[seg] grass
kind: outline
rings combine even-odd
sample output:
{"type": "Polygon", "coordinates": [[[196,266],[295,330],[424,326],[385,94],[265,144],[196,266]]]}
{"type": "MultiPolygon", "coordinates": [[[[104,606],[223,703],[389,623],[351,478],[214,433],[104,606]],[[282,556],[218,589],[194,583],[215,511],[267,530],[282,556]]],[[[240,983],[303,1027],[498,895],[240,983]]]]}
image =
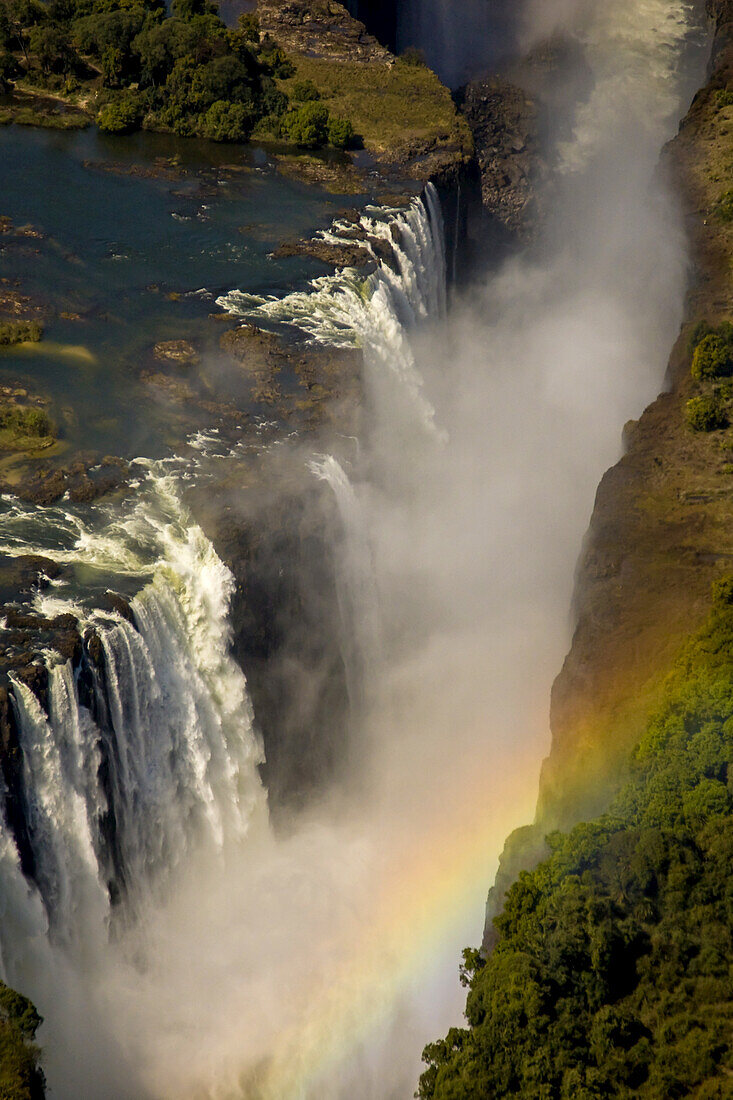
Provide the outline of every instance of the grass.
{"type": "Polygon", "coordinates": [[[471,149],[471,139],[465,122],[458,118],[449,92],[430,69],[398,61],[392,66],[365,65],[358,62],[342,62],[295,56],[296,75],[280,84],[286,93],[297,83],[309,80],[319,89],[324,103],[333,115],[349,119],[368,150],[378,153],[395,152],[423,142],[434,143],[439,147],[457,147],[467,152],[471,149]]]}
{"type": "Polygon", "coordinates": [[[25,107],[14,110],[12,120],[19,125],[41,127],[60,130],[84,129],[90,125],[90,120],[88,116],[80,112],[60,112],[29,107],[25,107]]]}

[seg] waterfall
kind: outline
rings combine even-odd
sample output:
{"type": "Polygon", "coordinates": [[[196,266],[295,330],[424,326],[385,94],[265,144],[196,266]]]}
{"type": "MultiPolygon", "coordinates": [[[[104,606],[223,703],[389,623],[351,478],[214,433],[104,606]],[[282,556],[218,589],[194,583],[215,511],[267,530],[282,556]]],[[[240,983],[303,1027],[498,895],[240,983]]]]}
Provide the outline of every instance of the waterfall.
{"type": "Polygon", "coordinates": [[[428,319],[439,321],[446,313],[446,263],[443,220],[436,188],[429,182],[422,198],[415,198],[405,210],[369,207],[358,223],[364,238],[354,240],[353,225],[338,220],[319,236],[328,243],[356,245],[364,249],[376,268],[366,279],[356,268],[346,268],[311,281],[306,289],[280,297],[261,298],[235,289],[217,299],[219,307],[258,324],[286,323],[303,331],[315,342],[343,348],[362,347],[367,371],[376,385],[384,384],[391,376],[412,406],[418,421],[432,433],[440,434],[435,424],[435,410],[422,392],[423,383],[410,342],[409,332],[428,319]]]}
{"type": "MultiPolygon", "coordinates": [[[[139,463],[144,474],[134,502],[121,512],[49,509],[42,533],[32,507],[12,506],[0,519],[0,537],[6,552],[19,551],[19,533],[34,527],[45,540],[33,550],[69,563],[77,562],[140,577],[140,592],[131,602],[134,625],[119,614],[84,608],[77,598],[36,596],[38,610],[75,613],[90,650],[90,639],[99,639],[99,657],[84,656],[83,670],[48,653],[48,714],[27,685],[12,677],[12,694],[22,755],[25,813],[34,860],[34,885],[46,911],[51,938],[73,954],[82,953],[91,941],[104,942],[116,897],[127,902],[128,916],[140,898],[155,890],[192,851],[216,851],[266,822],[266,799],[257,770],[264,758],[242,672],[229,654],[230,630],[227,616],[234,583],[232,576],[181,501],[182,464],[139,463]]],[[[0,892],[5,888],[5,870],[20,873],[9,856],[6,833],[0,892]]],[[[18,937],[17,928],[2,924],[1,942],[18,937]]]]}
{"type": "Polygon", "coordinates": [[[379,611],[371,548],[362,507],[356,492],[341,464],[331,455],[321,455],[310,461],[309,468],[315,476],[329,485],[336,501],[343,528],[343,544],[338,555],[338,564],[336,582],[343,634],[342,647],[345,657],[349,695],[352,709],[360,708],[370,685],[370,677],[375,665],[379,634],[379,611]]]}

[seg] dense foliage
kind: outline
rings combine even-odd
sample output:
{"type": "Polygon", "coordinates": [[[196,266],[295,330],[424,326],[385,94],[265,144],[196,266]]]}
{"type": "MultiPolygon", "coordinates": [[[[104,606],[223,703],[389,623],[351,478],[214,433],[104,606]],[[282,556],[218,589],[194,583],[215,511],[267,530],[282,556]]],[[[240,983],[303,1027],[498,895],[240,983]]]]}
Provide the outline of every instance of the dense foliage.
{"type": "Polygon", "coordinates": [[[40,323],[32,321],[6,321],[0,323],[0,346],[5,346],[28,342],[37,342],[41,340],[43,333],[43,327],[40,323]]]}
{"type": "Polygon", "coordinates": [[[727,415],[718,395],[700,395],[693,398],[686,403],[686,419],[689,426],[695,431],[709,432],[725,427],[728,422],[727,415]]]}
{"type": "Polygon", "coordinates": [[[631,778],[604,817],[548,838],[552,855],[533,872],[523,873],[507,894],[504,910],[495,922],[499,942],[487,961],[474,951],[464,952],[463,979],[469,986],[466,1013],[468,1028],[452,1029],[444,1040],[427,1046],[418,1096],[426,1100],[476,1100],[511,1096],[531,1100],[598,1100],[609,1097],[666,1100],[689,1096],[704,1100],[733,1096],[733,605],[733,578],[716,584],[712,611],[706,627],[689,643],[670,678],[660,707],[651,719],[631,764],[631,778]]]}
{"type": "Polygon", "coordinates": [[[38,1050],[34,1044],[36,1032],[42,1021],[32,1003],[26,998],[0,982],[0,1099],[5,1100],[44,1100],[44,1077],[38,1065],[38,1050]]]}
{"type": "Polygon", "coordinates": [[[69,95],[88,89],[95,103],[99,128],[112,133],[124,133],[141,127],[224,141],[246,141],[256,128],[262,136],[282,137],[313,148],[331,143],[344,149],[354,138],[350,123],[330,117],[328,109],[319,103],[315,121],[300,115],[318,100],[318,90],[296,84],[299,95],[290,112],[288,96],[277,87],[277,80],[291,78],[296,69],[272,40],[260,35],[255,16],[242,16],[236,29],[227,28],[211,0],[173,0],[169,9],[163,0],[0,0],[0,92],[19,80],[69,95]]]}

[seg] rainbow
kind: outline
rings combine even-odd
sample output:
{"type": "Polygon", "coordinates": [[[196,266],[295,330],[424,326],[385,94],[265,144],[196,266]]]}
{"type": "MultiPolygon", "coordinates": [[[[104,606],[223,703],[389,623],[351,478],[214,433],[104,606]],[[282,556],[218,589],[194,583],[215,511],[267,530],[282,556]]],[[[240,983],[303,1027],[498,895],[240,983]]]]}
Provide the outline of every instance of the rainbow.
{"type": "Polygon", "coordinates": [[[485,774],[468,776],[452,800],[437,807],[433,819],[391,857],[385,869],[375,910],[377,915],[366,936],[325,987],[313,996],[306,1019],[279,1037],[277,1053],[241,1077],[236,1095],[244,1100],[302,1100],[324,1094],[318,1083],[338,1075],[338,1068],[385,1023],[401,993],[421,974],[465,925],[466,913],[476,910],[477,892],[487,889],[508,829],[531,818],[536,795],[537,751],[512,754],[511,768],[497,793],[485,774]]]}

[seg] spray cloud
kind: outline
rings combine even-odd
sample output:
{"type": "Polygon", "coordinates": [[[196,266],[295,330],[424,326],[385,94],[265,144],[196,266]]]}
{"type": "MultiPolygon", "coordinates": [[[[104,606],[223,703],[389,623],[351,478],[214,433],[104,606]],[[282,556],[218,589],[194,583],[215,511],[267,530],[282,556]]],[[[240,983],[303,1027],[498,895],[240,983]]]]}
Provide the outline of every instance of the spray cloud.
{"type": "MultiPolygon", "coordinates": [[[[51,1025],[43,1038],[52,1085],[60,1097],[256,1097],[262,1100],[403,1100],[413,1092],[422,1044],[460,1018],[461,991],[454,974],[461,946],[480,938],[484,895],[504,834],[531,814],[539,759],[547,746],[547,702],[567,641],[573,566],[600,474],[619,454],[620,428],[657,393],[682,310],[686,257],[678,210],[653,172],[659,151],[699,74],[701,55],[690,48],[702,14],[691,2],[531,2],[524,7],[521,34],[528,49],[548,34],[572,33],[580,43],[592,80],[584,103],[569,103],[554,151],[549,222],[541,249],[511,261],[441,318],[437,212],[414,208],[401,236],[405,258],[399,287],[383,271],[368,299],[348,283],[319,282],[308,296],[265,307],[309,317],[310,332],[323,341],[357,338],[365,344],[373,426],[371,450],[353,471],[313,455],[314,476],[327,478],[339,494],[351,535],[369,533],[370,554],[348,553],[343,573],[353,609],[369,599],[380,636],[370,656],[354,782],[276,839],[262,820],[254,740],[237,778],[225,760],[218,791],[199,791],[204,818],[228,784],[246,782],[249,800],[244,822],[185,854],[164,883],[139,900],[136,920],[69,953],[47,934],[43,911],[20,878],[11,851],[2,850],[6,974],[36,999],[51,1025]],[[430,298],[432,323],[416,308],[430,298]]],[[[228,574],[206,543],[164,542],[186,519],[167,480],[164,510],[146,521],[169,587],[168,630],[187,632],[177,659],[201,664],[213,703],[206,731],[231,718],[219,697],[228,574]],[[203,561],[208,571],[209,595],[197,603],[203,561]]]]}

